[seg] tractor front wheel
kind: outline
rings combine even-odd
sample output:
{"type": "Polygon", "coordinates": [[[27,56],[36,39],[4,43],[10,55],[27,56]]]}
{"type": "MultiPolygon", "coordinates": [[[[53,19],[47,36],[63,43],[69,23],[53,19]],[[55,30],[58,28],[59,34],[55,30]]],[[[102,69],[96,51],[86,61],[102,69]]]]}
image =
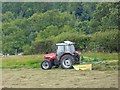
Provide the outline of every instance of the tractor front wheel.
{"type": "Polygon", "coordinates": [[[62,68],[65,69],[71,69],[72,68],[74,59],[73,56],[69,55],[64,55],[61,59],[61,63],[60,63],[62,68]]]}
{"type": "Polygon", "coordinates": [[[52,64],[51,61],[47,60],[44,60],[41,64],[41,68],[45,70],[51,69],[52,68],[52,64]]]}

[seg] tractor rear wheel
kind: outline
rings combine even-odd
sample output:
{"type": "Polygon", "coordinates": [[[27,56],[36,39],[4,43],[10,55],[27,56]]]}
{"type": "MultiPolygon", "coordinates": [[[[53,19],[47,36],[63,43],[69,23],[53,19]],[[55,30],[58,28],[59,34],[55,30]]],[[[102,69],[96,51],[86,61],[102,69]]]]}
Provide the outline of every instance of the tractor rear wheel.
{"type": "Polygon", "coordinates": [[[61,59],[60,63],[62,68],[65,69],[71,69],[72,68],[74,59],[73,56],[69,55],[64,55],[61,59]]]}
{"type": "Polygon", "coordinates": [[[51,61],[47,60],[44,60],[41,64],[41,68],[45,70],[51,69],[52,68],[52,64],[51,61]]]}

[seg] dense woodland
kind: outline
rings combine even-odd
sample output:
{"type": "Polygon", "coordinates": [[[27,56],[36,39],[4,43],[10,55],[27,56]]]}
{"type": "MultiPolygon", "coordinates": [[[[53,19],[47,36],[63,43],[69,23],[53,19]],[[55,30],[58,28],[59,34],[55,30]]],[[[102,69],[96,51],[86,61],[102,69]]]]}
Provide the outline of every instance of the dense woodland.
{"type": "Polygon", "coordinates": [[[2,5],[2,48],[3,54],[12,54],[24,52],[24,54],[36,54],[40,53],[53,52],[55,48],[55,44],[59,42],[63,42],[64,40],[68,40],[72,41],[76,43],[75,46],[77,50],[84,51],[93,51],[93,50],[97,51],[114,52],[118,52],[118,42],[120,42],[119,38],[118,37],[118,7],[119,9],[118,3],[110,3],[106,2],[98,3],[93,2],[91,3],[83,2],[75,3],[65,2],[67,3],[59,2],[31,2],[33,3],[27,2],[13,2],[7,3],[9,2],[3,2],[2,5]]]}

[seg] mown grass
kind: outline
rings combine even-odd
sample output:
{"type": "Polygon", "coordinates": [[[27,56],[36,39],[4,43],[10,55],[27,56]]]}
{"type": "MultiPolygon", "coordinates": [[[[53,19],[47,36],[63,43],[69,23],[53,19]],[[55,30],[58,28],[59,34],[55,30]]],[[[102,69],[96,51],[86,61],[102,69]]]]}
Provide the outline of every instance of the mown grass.
{"type": "MultiPolygon", "coordinates": [[[[2,66],[3,70],[5,68],[15,69],[16,68],[40,68],[40,64],[43,60],[43,55],[26,55],[22,56],[12,56],[2,57],[2,66]]],[[[99,60],[102,60],[107,61],[105,60],[114,61],[112,62],[108,62],[100,63],[102,62],[98,63],[92,63],[91,59],[88,58],[88,59],[89,60],[85,59],[82,61],[87,61],[87,63],[91,63],[93,64],[93,70],[114,70],[118,69],[118,61],[113,62],[115,61],[113,60],[118,60],[118,54],[116,53],[99,53],[85,52],[87,53],[82,53],[83,56],[93,58],[99,58],[99,60]]]]}
{"type": "Polygon", "coordinates": [[[113,61],[111,62],[106,62],[94,64],[93,65],[92,69],[94,70],[98,70],[102,71],[107,70],[118,70],[119,69],[120,71],[120,68],[118,66],[118,61],[113,61]]]}
{"type": "Polygon", "coordinates": [[[88,63],[92,63],[93,64],[92,67],[93,65],[92,69],[95,70],[116,70],[120,69],[120,67],[118,67],[118,53],[110,53],[96,52],[85,52],[81,54],[82,58],[82,61],[88,63]]]}

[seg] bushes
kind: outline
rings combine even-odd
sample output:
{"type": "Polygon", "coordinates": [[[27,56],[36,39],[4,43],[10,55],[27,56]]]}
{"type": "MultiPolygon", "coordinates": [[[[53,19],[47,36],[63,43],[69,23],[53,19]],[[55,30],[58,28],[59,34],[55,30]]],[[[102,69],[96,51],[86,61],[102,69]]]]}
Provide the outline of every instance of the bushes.
{"type": "Polygon", "coordinates": [[[81,33],[82,34],[80,34],[73,32],[64,32],[66,33],[62,33],[55,37],[55,36],[45,39],[34,42],[32,47],[34,48],[34,53],[44,53],[49,52],[47,53],[54,52],[55,48],[55,44],[57,43],[61,43],[68,40],[76,43],[75,46],[77,50],[82,50],[87,48],[88,43],[90,39],[90,37],[86,35],[81,33]]]}
{"type": "Polygon", "coordinates": [[[73,32],[75,33],[71,32],[65,32],[67,33],[63,33],[59,35],[55,38],[55,41],[56,43],[61,42],[68,40],[74,42],[75,42],[75,46],[77,50],[82,50],[87,48],[87,44],[89,43],[90,37],[82,33],[73,32]]]}
{"type": "Polygon", "coordinates": [[[119,42],[118,35],[118,30],[110,30],[112,31],[98,32],[96,33],[91,36],[91,41],[89,45],[89,47],[90,49],[95,48],[97,50],[108,51],[109,52],[118,51],[118,40],[119,42]]]}
{"type": "Polygon", "coordinates": [[[31,49],[32,51],[32,47],[28,45],[25,45],[24,47],[23,45],[24,55],[29,54],[33,53],[32,52],[31,49]]]}
{"type": "Polygon", "coordinates": [[[54,51],[53,48],[53,41],[49,40],[40,40],[42,41],[34,42],[32,47],[33,51],[33,53],[49,53],[54,51]]]}
{"type": "Polygon", "coordinates": [[[82,33],[79,32],[79,33],[71,31],[72,32],[64,32],[56,36],[52,36],[48,38],[44,39],[40,38],[36,39],[37,40],[33,43],[32,48],[34,53],[44,53],[48,52],[49,53],[54,51],[55,49],[55,44],[57,43],[61,43],[68,40],[74,42],[75,42],[76,51],[77,50],[83,51],[94,50],[100,52],[112,52],[116,51],[114,52],[118,51],[118,31],[116,30],[114,30],[112,31],[98,32],[90,36],[91,35],[86,35],[82,33]]]}

